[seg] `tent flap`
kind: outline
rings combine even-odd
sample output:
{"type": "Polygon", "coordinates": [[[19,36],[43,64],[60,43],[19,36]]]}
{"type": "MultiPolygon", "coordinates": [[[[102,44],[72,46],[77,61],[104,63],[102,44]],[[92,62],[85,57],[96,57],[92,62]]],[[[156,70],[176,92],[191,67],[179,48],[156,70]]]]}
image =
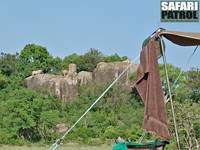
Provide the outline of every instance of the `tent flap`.
{"type": "Polygon", "coordinates": [[[161,36],[163,36],[172,42],[179,45],[184,46],[193,46],[200,45],[200,33],[185,32],[181,32],[173,31],[162,30],[159,34],[161,36]]]}

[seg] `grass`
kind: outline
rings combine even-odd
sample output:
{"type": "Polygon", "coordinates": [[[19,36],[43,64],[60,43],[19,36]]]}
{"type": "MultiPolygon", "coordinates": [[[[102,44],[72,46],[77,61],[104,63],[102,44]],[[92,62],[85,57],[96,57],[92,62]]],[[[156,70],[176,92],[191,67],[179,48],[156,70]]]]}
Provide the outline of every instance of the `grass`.
{"type": "MultiPolygon", "coordinates": [[[[97,146],[89,146],[73,145],[66,145],[59,147],[58,150],[112,150],[112,147],[110,146],[105,145],[97,146]]],[[[0,150],[48,150],[49,148],[49,146],[14,146],[4,145],[0,145],[0,150]]]]}

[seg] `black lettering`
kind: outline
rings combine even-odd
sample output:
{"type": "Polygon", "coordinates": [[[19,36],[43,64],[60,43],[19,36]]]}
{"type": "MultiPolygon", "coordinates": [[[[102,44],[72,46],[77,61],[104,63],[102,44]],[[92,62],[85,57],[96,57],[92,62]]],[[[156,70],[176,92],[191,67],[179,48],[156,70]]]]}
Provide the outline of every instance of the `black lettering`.
{"type": "Polygon", "coordinates": [[[193,11],[193,19],[198,19],[197,15],[197,11],[193,11]]]}
{"type": "Polygon", "coordinates": [[[179,14],[179,19],[186,19],[185,12],[186,11],[180,11],[179,14]]]}
{"type": "Polygon", "coordinates": [[[162,13],[161,18],[164,19],[165,19],[165,18],[167,15],[168,14],[167,11],[162,11],[162,13]]]}
{"type": "Polygon", "coordinates": [[[174,11],[174,19],[178,19],[178,17],[179,11],[174,11]]]}
{"type": "Polygon", "coordinates": [[[173,11],[168,11],[168,19],[174,19],[173,15],[173,11]]]}
{"type": "Polygon", "coordinates": [[[192,19],[193,17],[192,11],[187,11],[186,14],[187,19],[192,19]]]}
{"type": "Polygon", "coordinates": [[[199,18],[198,14],[197,12],[199,11],[161,11],[161,19],[163,20],[170,21],[175,20],[179,21],[178,20],[182,21],[191,20],[198,20],[199,18]]]}

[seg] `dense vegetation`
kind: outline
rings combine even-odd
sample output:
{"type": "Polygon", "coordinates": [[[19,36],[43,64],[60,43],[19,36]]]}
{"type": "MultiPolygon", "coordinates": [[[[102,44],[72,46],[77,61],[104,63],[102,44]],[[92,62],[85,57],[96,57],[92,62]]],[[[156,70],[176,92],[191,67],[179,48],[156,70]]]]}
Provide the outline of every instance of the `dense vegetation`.
{"type": "MultiPolygon", "coordinates": [[[[19,54],[13,54],[1,53],[0,60],[0,144],[15,144],[40,143],[51,143],[60,136],[55,130],[56,124],[64,122],[69,128],[78,118],[104,90],[106,85],[99,83],[90,83],[87,85],[79,87],[80,91],[79,96],[72,102],[67,103],[63,108],[60,100],[52,94],[42,95],[42,93],[33,91],[25,88],[24,83],[25,77],[29,76],[33,70],[41,69],[46,73],[59,74],[61,70],[67,68],[69,63],[73,63],[77,64],[78,71],[85,70],[90,71],[94,69],[98,62],[103,61],[109,62],[126,60],[128,57],[121,57],[116,54],[110,56],[106,56],[96,49],[91,49],[83,55],[73,54],[67,56],[63,59],[51,56],[45,47],[33,44],[27,44],[19,54]]],[[[142,135],[143,105],[135,91],[130,92],[116,84],[91,111],[74,130],[67,138],[68,141],[81,142],[88,144],[100,144],[105,143],[120,136],[127,139],[136,140],[142,135]]],[[[200,70],[195,68],[183,73],[179,81],[174,86],[173,84],[178,75],[181,70],[172,65],[168,65],[170,77],[170,81],[173,91],[173,96],[175,104],[178,126],[182,149],[188,149],[188,147],[194,148],[200,144],[200,70]]],[[[171,134],[174,135],[174,129],[169,106],[168,110],[169,118],[169,125],[171,134]]],[[[171,143],[167,149],[176,149],[175,138],[172,138],[171,143]]],[[[165,85],[163,65],[160,65],[163,86],[165,85]]],[[[157,138],[148,135],[144,137],[147,139],[157,138]]]]}

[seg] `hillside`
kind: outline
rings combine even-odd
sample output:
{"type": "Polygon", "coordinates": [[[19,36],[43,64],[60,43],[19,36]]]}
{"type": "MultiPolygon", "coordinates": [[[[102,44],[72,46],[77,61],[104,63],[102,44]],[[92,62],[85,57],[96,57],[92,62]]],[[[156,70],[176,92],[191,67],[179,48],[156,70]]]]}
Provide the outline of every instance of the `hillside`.
{"type": "MultiPolygon", "coordinates": [[[[103,62],[110,63],[117,62],[121,62],[127,59],[127,57],[121,57],[116,54],[109,56],[103,55],[99,50],[91,49],[83,55],[74,54],[67,56],[63,59],[51,56],[46,48],[33,44],[27,44],[19,54],[10,54],[2,53],[0,59],[0,144],[11,144],[20,145],[34,143],[44,143],[49,144],[62,135],[55,126],[63,122],[68,129],[79,117],[94,101],[108,85],[108,82],[100,82],[103,80],[92,80],[77,87],[78,91],[77,96],[63,104],[61,99],[62,98],[43,87],[34,90],[26,88],[25,79],[31,76],[32,71],[42,69],[44,74],[50,74],[53,76],[61,76],[61,71],[68,68],[69,64],[73,63],[77,65],[77,73],[84,71],[92,72],[96,68],[98,63],[103,62]]],[[[143,132],[142,128],[143,114],[143,104],[135,89],[129,90],[123,86],[118,84],[113,87],[70,134],[65,142],[70,142],[83,143],[88,145],[111,144],[118,136],[135,141],[139,139],[143,132]]],[[[191,68],[191,70],[184,72],[180,79],[175,86],[172,86],[178,75],[181,70],[173,65],[168,65],[170,77],[170,81],[173,91],[173,95],[178,125],[178,130],[180,137],[182,150],[190,147],[194,148],[200,145],[200,72],[198,68],[191,68]]],[[[168,122],[172,139],[168,149],[176,149],[173,126],[170,107],[168,110],[168,122]]],[[[163,65],[160,65],[160,71],[162,79],[162,84],[165,85],[163,65]]],[[[158,138],[149,134],[145,136],[145,140],[158,138]]],[[[133,72],[128,78],[132,82],[135,76],[133,72]]]]}

